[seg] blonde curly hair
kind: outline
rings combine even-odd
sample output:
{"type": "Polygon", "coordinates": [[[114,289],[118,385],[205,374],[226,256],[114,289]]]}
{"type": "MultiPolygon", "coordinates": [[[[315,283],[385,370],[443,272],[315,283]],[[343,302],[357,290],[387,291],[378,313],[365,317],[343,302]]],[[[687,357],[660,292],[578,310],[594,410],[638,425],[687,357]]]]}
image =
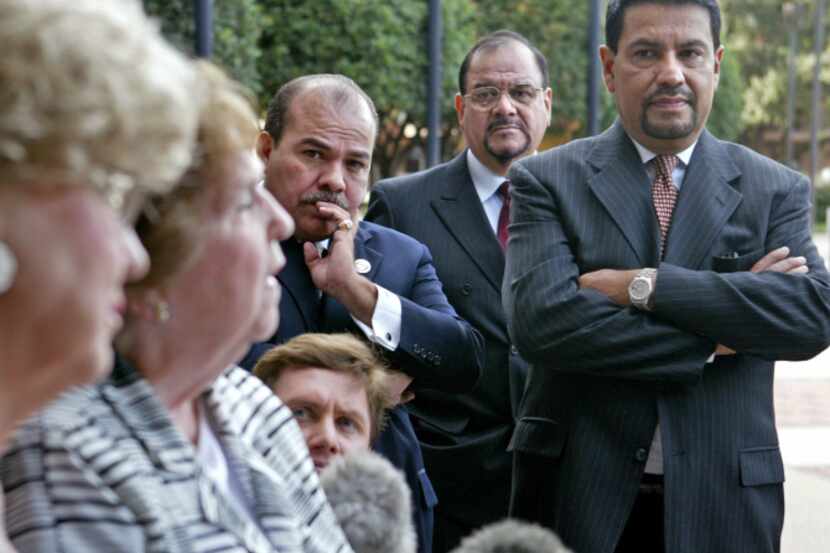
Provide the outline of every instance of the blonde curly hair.
{"type": "Polygon", "coordinates": [[[157,26],[144,15],[138,2],[125,0],[0,0],[0,43],[5,51],[0,58],[0,172],[5,182],[40,180],[47,174],[53,182],[99,187],[115,205],[117,197],[137,187],[147,192],[163,192],[173,185],[190,163],[201,104],[201,84],[194,65],[161,38],[157,26]]]}

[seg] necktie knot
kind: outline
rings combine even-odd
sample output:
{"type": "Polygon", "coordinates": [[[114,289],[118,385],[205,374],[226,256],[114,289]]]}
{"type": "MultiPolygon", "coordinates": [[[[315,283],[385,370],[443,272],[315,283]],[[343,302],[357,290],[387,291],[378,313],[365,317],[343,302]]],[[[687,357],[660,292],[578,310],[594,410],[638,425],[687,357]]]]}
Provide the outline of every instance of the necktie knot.
{"type": "Polygon", "coordinates": [[[672,181],[672,173],[676,167],[678,162],[678,157],[673,154],[663,154],[655,157],[656,175],[659,179],[661,177],[671,183],[672,181]]]}
{"type": "Polygon", "coordinates": [[[499,187],[497,191],[503,201],[509,201],[510,197],[509,190],[510,181],[507,178],[499,187]]]}

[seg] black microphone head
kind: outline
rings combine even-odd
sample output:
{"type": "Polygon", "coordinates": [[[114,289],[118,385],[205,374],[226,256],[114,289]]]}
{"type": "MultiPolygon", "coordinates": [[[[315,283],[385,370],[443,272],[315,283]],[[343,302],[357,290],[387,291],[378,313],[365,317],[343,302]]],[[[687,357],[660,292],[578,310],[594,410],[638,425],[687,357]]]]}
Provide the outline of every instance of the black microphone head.
{"type": "Polygon", "coordinates": [[[450,553],[572,553],[552,531],[539,525],[511,519],[506,519],[483,527],[464,538],[459,546],[450,553]]]}
{"type": "Polygon", "coordinates": [[[403,476],[388,460],[371,451],[360,451],[335,459],[321,472],[320,479],[323,489],[339,523],[355,553],[415,553],[417,545],[411,509],[411,494],[403,476]]]}

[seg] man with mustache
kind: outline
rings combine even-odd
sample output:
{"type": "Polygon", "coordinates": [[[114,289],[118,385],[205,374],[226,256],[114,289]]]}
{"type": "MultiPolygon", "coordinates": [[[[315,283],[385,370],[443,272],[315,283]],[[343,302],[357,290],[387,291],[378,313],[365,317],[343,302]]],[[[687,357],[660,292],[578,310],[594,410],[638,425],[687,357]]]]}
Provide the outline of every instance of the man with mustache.
{"type": "Polygon", "coordinates": [[[705,130],[721,68],[720,11],[716,0],[609,0],[606,17],[606,44],[599,49],[606,86],[615,98],[619,119],[600,136],[579,140],[513,165],[510,174],[514,189],[504,295],[511,336],[531,367],[512,446],[515,461],[511,515],[551,526],[571,549],[584,553],[659,552],[777,553],[781,548],[784,470],[776,433],[773,400],[774,360],[802,360],[820,353],[830,342],[830,277],[812,241],[809,226],[810,184],[803,176],[742,146],[718,140],[705,130]]]}
{"type": "MultiPolygon", "coordinates": [[[[281,243],[288,263],[278,277],[284,289],[280,303],[280,326],[269,342],[255,345],[241,365],[251,369],[259,356],[273,346],[305,332],[351,332],[375,344],[398,375],[391,378],[390,394],[399,396],[437,388],[449,394],[466,392],[476,386],[484,353],[480,334],[457,316],[443,292],[426,246],[396,231],[367,222],[359,222],[359,207],[367,192],[378,118],[373,102],[357,84],[343,75],[309,75],[292,80],[281,87],[270,103],[264,130],[259,136],[256,150],[266,166],[266,186],[295,220],[295,236],[281,243]]],[[[420,553],[430,553],[432,532],[432,512],[436,498],[424,468],[421,453],[404,406],[391,410],[388,425],[373,446],[403,471],[412,490],[420,553]]]]}
{"type": "Polygon", "coordinates": [[[453,395],[431,390],[418,394],[409,407],[427,467],[440,499],[435,515],[434,552],[444,553],[457,547],[461,539],[475,529],[506,517],[511,479],[512,456],[506,451],[528,368],[511,343],[502,306],[501,290],[509,206],[506,173],[514,161],[536,151],[550,121],[551,101],[547,63],[543,55],[520,34],[500,30],[482,38],[469,51],[459,70],[459,93],[454,97],[458,118],[468,149],[447,163],[419,173],[380,182],[374,187],[367,218],[411,235],[429,247],[449,301],[485,337],[487,356],[480,384],[470,393],[453,395]]]}

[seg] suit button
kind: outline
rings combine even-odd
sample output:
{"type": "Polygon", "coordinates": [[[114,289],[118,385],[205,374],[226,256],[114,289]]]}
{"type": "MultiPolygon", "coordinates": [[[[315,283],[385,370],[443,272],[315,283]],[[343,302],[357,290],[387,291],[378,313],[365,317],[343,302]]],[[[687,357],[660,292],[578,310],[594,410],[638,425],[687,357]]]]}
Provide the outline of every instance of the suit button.
{"type": "Polygon", "coordinates": [[[510,354],[513,355],[518,355],[519,353],[517,348],[513,345],[511,345],[510,350],[510,354]]]}
{"type": "Polygon", "coordinates": [[[466,296],[470,295],[471,291],[472,291],[472,287],[470,283],[465,283],[462,287],[461,291],[462,295],[466,296]]]}
{"type": "Polygon", "coordinates": [[[642,448],[638,448],[635,453],[635,459],[640,462],[643,462],[647,460],[648,456],[648,452],[646,449],[642,448]]]}

